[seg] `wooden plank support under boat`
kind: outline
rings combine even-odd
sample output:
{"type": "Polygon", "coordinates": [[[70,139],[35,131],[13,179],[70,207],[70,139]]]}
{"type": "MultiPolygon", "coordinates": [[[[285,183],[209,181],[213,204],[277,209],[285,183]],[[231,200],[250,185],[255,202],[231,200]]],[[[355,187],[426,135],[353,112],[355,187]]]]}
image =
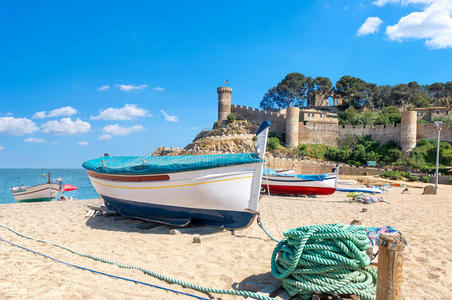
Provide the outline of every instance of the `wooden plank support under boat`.
{"type": "Polygon", "coordinates": [[[193,238],[193,243],[199,243],[199,244],[206,241],[211,241],[217,238],[228,235],[232,235],[232,231],[230,230],[223,230],[221,231],[220,231],[208,234],[200,235],[202,234],[196,234],[193,238]]]}
{"type": "Polygon", "coordinates": [[[106,207],[106,206],[95,204],[87,204],[87,207],[91,209],[91,210],[98,211],[104,213],[113,214],[111,215],[118,214],[113,210],[111,210],[106,207]]]}

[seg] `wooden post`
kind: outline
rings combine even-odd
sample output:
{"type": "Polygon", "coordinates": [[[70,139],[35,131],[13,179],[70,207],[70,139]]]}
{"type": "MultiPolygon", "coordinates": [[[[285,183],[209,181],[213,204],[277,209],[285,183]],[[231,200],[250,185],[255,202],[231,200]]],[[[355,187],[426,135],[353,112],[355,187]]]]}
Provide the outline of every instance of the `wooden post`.
{"type": "Polygon", "coordinates": [[[398,234],[386,234],[384,233],[380,235],[380,242],[378,256],[378,272],[377,283],[376,300],[401,300],[402,270],[405,244],[402,236],[398,234]]]}

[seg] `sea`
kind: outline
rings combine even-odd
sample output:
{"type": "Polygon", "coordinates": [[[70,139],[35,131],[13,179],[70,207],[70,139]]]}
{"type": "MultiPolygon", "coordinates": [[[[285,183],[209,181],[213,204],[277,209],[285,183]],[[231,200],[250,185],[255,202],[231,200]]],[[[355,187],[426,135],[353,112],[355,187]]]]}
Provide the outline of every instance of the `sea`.
{"type": "Polygon", "coordinates": [[[10,191],[10,188],[18,186],[22,184],[26,186],[41,184],[47,182],[47,173],[50,172],[51,178],[52,181],[58,178],[63,178],[63,184],[70,184],[75,186],[79,189],[64,193],[68,198],[71,196],[77,199],[90,199],[99,197],[95,190],[91,184],[85,170],[77,168],[78,169],[0,169],[0,204],[9,203],[17,203],[10,191]]]}

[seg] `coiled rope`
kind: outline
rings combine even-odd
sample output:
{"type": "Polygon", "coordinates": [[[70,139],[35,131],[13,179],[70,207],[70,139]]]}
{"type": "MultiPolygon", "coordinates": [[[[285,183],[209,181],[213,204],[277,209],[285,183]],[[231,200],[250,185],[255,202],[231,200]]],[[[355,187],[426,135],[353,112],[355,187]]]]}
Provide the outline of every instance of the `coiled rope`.
{"type": "Polygon", "coordinates": [[[329,224],[327,225],[312,225],[289,229],[284,232],[285,238],[279,242],[273,252],[271,265],[273,276],[282,280],[282,284],[291,296],[297,295],[304,299],[310,299],[315,292],[323,292],[329,294],[357,294],[361,300],[375,300],[377,271],[369,267],[370,261],[365,251],[370,245],[364,227],[339,224],[329,224]]]}
{"type": "Polygon", "coordinates": [[[223,294],[234,295],[239,296],[248,297],[260,300],[273,300],[274,298],[259,294],[247,291],[232,290],[226,289],[218,289],[205,287],[194,284],[166,276],[145,268],[139,266],[122,264],[117,262],[92,255],[79,252],[61,245],[32,237],[21,233],[15,230],[4,225],[0,224],[0,227],[6,229],[15,234],[21,237],[36,241],[42,243],[57,247],[70,252],[77,255],[95,260],[104,263],[114,265],[121,268],[129,269],[133,269],[141,271],[146,274],[167,282],[177,284],[183,287],[188,288],[202,292],[206,293],[223,294]]]}

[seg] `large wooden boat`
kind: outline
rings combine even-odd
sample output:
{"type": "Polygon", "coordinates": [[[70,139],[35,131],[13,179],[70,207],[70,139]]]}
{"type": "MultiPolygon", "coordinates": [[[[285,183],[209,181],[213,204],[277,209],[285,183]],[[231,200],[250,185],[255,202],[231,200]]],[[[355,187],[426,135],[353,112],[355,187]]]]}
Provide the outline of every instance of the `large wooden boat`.
{"type": "Polygon", "coordinates": [[[131,217],[179,226],[184,226],[190,223],[215,226],[223,226],[227,228],[240,228],[245,227],[251,223],[257,212],[265,151],[269,122],[265,120],[259,129],[256,149],[254,153],[210,155],[173,156],[121,157],[106,156],[88,161],[83,164],[92,183],[97,192],[104,200],[106,207],[124,216],[131,217]]]}

